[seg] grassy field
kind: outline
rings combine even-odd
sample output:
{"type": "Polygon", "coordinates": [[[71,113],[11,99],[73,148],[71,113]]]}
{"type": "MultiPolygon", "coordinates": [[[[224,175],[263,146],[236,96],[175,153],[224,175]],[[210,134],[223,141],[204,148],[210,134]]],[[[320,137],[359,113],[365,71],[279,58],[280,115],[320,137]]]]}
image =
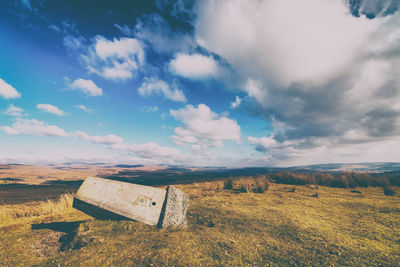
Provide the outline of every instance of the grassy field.
{"type": "MultiPolygon", "coordinates": [[[[222,182],[209,182],[177,186],[189,193],[188,229],[161,229],[131,221],[107,221],[95,220],[71,207],[72,195],[65,195],[58,201],[37,202],[14,205],[0,205],[0,265],[5,266],[99,266],[122,265],[190,266],[201,265],[205,266],[240,265],[277,266],[310,265],[314,266],[329,265],[340,266],[344,265],[361,266],[400,266],[400,195],[385,196],[381,187],[374,187],[350,189],[318,186],[271,184],[265,193],[242,193],[234,189],[224,190],[222,182]]],[[[400,187],[395,187],[396,191],[400,193],[400,187]]]]}

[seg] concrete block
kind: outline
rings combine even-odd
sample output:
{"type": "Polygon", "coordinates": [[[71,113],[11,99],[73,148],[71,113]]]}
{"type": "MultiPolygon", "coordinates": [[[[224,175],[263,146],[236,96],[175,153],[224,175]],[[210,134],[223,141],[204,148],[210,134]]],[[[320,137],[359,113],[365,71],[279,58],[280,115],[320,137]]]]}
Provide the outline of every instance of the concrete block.
{"type": "Polygon", "coordinates": [[[167,194],[165,202],[163,211],[160,219],[161,227],[176,226],[181,225],[185,227],[187,226],[187,222],[186,215],[189,204],[188,194],[177,188],[172,186],[167,186],[167,194]]]}
{"type": "Polygon", "coordinates": [[[117,181],[94,177],[87,177],[81,186],[75,196],[73,206],[78,209],[96,218],[103,219],[130,219],[142,222],[151,225],[157,225],[164,227],[171,225],[182,225],[186,226],[186,213],[188,205],[188,198],[186,193],[174,187],[170,186],[166,190],[158,188],[140,185],[117,181]]]}

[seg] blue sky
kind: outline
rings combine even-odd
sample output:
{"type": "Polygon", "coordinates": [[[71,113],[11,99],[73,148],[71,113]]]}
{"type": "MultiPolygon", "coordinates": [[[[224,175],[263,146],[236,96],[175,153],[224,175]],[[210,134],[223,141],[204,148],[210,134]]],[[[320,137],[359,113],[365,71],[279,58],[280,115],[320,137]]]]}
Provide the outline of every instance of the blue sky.
{"type": "Polygon", "coordinates": [[[0,163],[32,163],[97,162],[199,166],[282,166],[337,162],[400,161],[400,93],[400,28],[399,1],[351,1],[305,0],[297,4],[289,0],[233,1],[83,1],[14,0],[0,2],[0,163]]]}

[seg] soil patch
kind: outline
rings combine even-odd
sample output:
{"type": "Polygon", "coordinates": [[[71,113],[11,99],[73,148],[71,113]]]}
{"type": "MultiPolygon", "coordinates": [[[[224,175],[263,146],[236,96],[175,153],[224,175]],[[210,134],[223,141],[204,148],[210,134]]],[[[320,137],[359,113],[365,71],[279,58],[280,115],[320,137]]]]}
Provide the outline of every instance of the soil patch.
{"type": "Polygon", "coordinates": [[[36,240],[32,246],[35,252],[38,256],[45,257],[50,257],[55,255],[60,252],[65,251],[69,249],[79,249],[93,241],[93,238],[87,237],[86,238],[86,234],[90,231],[90,224],[86,223],[86,221],[77,221],[73,222],[58,222],[48,223],[32,224],[31,229],[34,230],[38,230],[35,232],[36,240]],[[83,227],[81,227],[81,223],[85,223],[83,227]]]}

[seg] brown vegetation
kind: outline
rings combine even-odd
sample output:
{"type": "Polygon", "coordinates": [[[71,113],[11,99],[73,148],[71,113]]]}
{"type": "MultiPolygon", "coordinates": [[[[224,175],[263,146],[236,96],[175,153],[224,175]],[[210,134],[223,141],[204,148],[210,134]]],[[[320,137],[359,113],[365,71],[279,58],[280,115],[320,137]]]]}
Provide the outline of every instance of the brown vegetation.
{"type": "Polygon", "coordinates": [[[383,187],[387,184],[400,185],[399,179],[395,177],[387,177],[380,175],[375,175],[373,176],[367,173],[359,172],[350,172],[328,173],[294,172],[285,171],[277,173],[267,174],[267,178],[277,183],[296,185],[306,185],[310,184],[327,186],[331,187],[342,188],[352,188],[359,187],[378,186],[383,187]]]}
{"type": "Polygon", "coordinates": [[[392,196],[396,194],[395,189],[394,191],[394,187],[391,186],[389,180],[386,179],[384,183],[383,188],[384,194],[388,196],[392,196]]]}
{"type": "Polygon", "coordinates": [[[244,176],[240,177],[234,178],[229,178],[224,180],[224,189],[227,190],[234,190],[243,193],[263,193],[267,191],[269,187],[269,182],[266,176],[259,176],[255,177],[249,176],[244,176]]]}
{"type": "Polygon", "coordinates": [[[233,189],[233,183],[231,178],[227,178],[229,179],[225,179],[224,182],[224,187],[223,187],[225,190],[229,190],[233,189]]]}

